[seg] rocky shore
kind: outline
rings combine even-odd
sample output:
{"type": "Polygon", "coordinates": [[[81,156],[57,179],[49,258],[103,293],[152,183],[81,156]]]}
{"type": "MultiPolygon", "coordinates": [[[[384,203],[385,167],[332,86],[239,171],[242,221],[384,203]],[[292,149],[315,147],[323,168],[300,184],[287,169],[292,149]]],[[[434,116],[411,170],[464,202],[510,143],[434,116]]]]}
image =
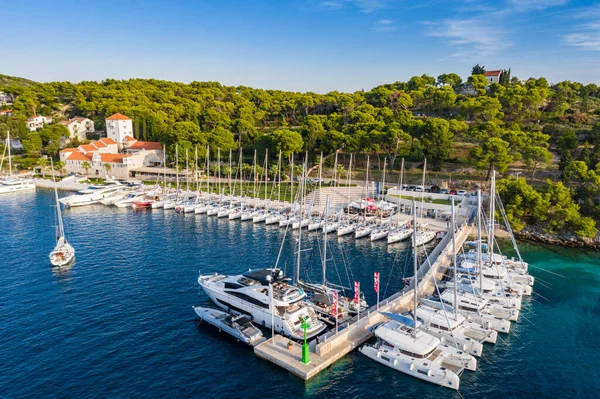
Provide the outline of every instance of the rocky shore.
{"type": "Polygon", "coordinates": [[[550,245],[567,247],[572,248],[581,248],[595,250],[600,250],[600,236],[598,235],[592,239],[578,237],[571,234],[554,234],[545,232],[540,228],[528,226],[522,230],[514,233],[515,237],[522,240],[526,240],[550,245]]]}

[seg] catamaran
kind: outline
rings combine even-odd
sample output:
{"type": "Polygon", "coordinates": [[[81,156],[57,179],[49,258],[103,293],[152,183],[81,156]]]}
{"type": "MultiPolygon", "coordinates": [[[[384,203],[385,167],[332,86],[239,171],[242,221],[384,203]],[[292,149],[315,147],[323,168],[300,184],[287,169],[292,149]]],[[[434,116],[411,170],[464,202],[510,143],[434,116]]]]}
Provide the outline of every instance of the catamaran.
{"type": "MultiPolygon", "coordinates": [[[[5,152],[8,152],[8,177],[0,180],[0,194],[17,192],[22,191],[33,190],[37,187],[31,181],[19,178],[14,178],[12,174],[11,144],[10,139],[10,133],[11,132],[7,131],[7,137],[5,145],[5,152]]],[[[3,162],[5,153],[4,155],[3,153],[2,163],[3,162]]],[[[0,162],[0,170],[2,166],[0,162]]]]}
{"type": "Polygon", "coordinates": [[[57,191],[55,176],[53,170],[53,177],[57,223],[57,239],[56,246],[49,255],[50,262],[54,266],[63,266],[73,261],[75,254],[75,249],[67,242],[65,235],[61,209],[57,191]]]}

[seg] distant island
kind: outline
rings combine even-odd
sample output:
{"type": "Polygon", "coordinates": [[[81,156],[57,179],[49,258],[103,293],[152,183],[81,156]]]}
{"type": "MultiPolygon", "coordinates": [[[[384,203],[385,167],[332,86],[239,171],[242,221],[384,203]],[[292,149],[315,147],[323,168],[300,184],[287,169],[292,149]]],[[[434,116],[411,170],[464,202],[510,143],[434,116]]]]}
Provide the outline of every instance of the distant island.
{"type": "MultiPolygon", "coordinates": [[[[409,81],[380,85],[368,91],[320,94],[226,86],[213,82],[192,82],[188,84],[148,79],[40,83],[0,74],[0,131],[3,138],[10,129],[15,160],[21,169],[31,169],[37,165],[47,166],[47,157],[53,157],[61,170],[59,152],[66,147],[76,147],[104,137],[108,117],[117,113],[131,119],[134,138],[143,142],[160,142],[172,156],[176,143],[181,154],[208,146],[224,155],[242,148],[245,158],[251,158],[256,150],[263,155],[267,149],[273,160],[281,153],[286,163],[293,154],[308,154],[311,161],[318,162],[319,154],[324,153],[331,168],[331,154],[354,154],[371,157],[373,172],[381,177],[384,158],[388,173],[398,175],[401,157],[405,159],[407,167],[420,168],[426,158],[431,180],[483,182],[493,168],[503,176],[497,187],[512,227],[523,236],[549,242],[562,241],[576,245],[597,246],[600,214],[600,87],[568,81],[551,84],[543,77],[523,80],[511,75],[511,69],[488,69],[477,64],[465,81],[456,73],[442,74],[436,78],[426,75],[412,77],[409,81]],[[74,120],[89,120],[94,129],[76,132],[68,125],[74,120]]],[[[364,162],[357,165],[356,174],[364,172],[364,162]]]]}

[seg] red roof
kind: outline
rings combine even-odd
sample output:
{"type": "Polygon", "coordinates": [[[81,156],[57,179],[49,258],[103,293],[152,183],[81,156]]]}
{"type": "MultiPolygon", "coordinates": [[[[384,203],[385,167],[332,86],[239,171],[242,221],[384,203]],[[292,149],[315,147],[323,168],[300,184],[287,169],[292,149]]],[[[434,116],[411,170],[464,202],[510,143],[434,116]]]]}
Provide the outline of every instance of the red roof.
{"type": "Polygon", "coordinates": [[[113,145],[118,144],[113,139],[109,138],[100,138],[102,139],[98,140],[106,145],[113,145]]]}
{"type": "Polygon", "coordinates": [[[92,155],[83,154],[83,153],[79,151],[76,151],[69,155],[70,156],[66,159],[68,160],[85,161],[90,161],[92,157],[92,155]]]}
{"type": "Polygon", "coordinates": [[[117,113],[108,117],[107,120],[130,120],[132,119],[122,114],[118,113],[117,113]]]}
{"type": "Polygon", "coordinates": [[[107,146],[107,145],[100,141],[93,141],[89,144],[93,145],[99,149],[99,148],[103,148],[107,146]]]}
{"type": "Polygon", "coordinates": [[[493,70],[491,71],[486,71],[484,74],[484,76],[499,76],[502,72],[502,70],[493,70]]]}
{"type": "Polygon", "coordinates": [[[81,149],[83,149],[85,152],[96,151],[98,148],[91,144],[85,144],[87,145],[82,145],[78,148],[81,149]]]}
{"type": "Polygon", "coordinates": [[[128,135],[126,135],[125,138],[126,141],[137,141],[136,139],[128,135]]]}
{"type": "Polygon", "coordinates": [[[100,154],[101,158],[102,163],[103,162],[122,163],[124,158],[128,158],[132,156],[131,155],[125,154],[116,154],[106,153],[102,153],[100,154]]]}
{"type": "Polygon", "coordinates": [[[77,148],[66,148],[59,151],[62,153],[69,152],[79,151],[78,150],[77,148]]]}
{"type": "Polygon", "coordinates": [[[150,150],[161,150],[162,146],[160,142],[159,142],[138,141],[128,147],[128,149],[136,149],[143,150],[141,149],[150,150]]]}
{"type": "Polygon", "coordinates": [[[12,113],[14,111],[10,110],[2,110],[1,112],[0,110],[0,114],[8,113],[12,113]]]}

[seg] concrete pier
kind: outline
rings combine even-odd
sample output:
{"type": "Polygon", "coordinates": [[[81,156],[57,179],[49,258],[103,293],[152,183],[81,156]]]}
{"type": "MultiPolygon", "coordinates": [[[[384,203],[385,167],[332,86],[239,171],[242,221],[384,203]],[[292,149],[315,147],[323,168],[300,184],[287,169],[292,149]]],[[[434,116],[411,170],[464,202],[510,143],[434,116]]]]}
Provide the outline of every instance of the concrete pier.
{"type": "MultiPolygon", "coordinates": [[[[322,337],[322,342],[312,343],[310,357],[311,361],[308,365],[301,362],[301,345],[294,343],[292,350],[287,349],[288,338],[277,335],[254,348],[255,355],[280,366],[303,380],[308,380],[362,344],[374,335],[370,328],[386,319],[380,312],[405,313],[413,308],[413,289],[410,287],[405,290],[396,294],[380,303],[378,311],[375,305],[363,314],[350,320],[347,325],[343,324],[338,332],[333,331],[322,337]]],[[[420,281],[417,287],[419,297],[430,295],[435,289],[434,279],[439,281],[450,264],[452,256],[452,242],[450,234],[446,234],[442,240],[430,254],[418,271],[420,281]]],[[[456,246],[460,248],[469,236],[471,229],[468,225],[464,225],[458,229],[456,246]]]]}

